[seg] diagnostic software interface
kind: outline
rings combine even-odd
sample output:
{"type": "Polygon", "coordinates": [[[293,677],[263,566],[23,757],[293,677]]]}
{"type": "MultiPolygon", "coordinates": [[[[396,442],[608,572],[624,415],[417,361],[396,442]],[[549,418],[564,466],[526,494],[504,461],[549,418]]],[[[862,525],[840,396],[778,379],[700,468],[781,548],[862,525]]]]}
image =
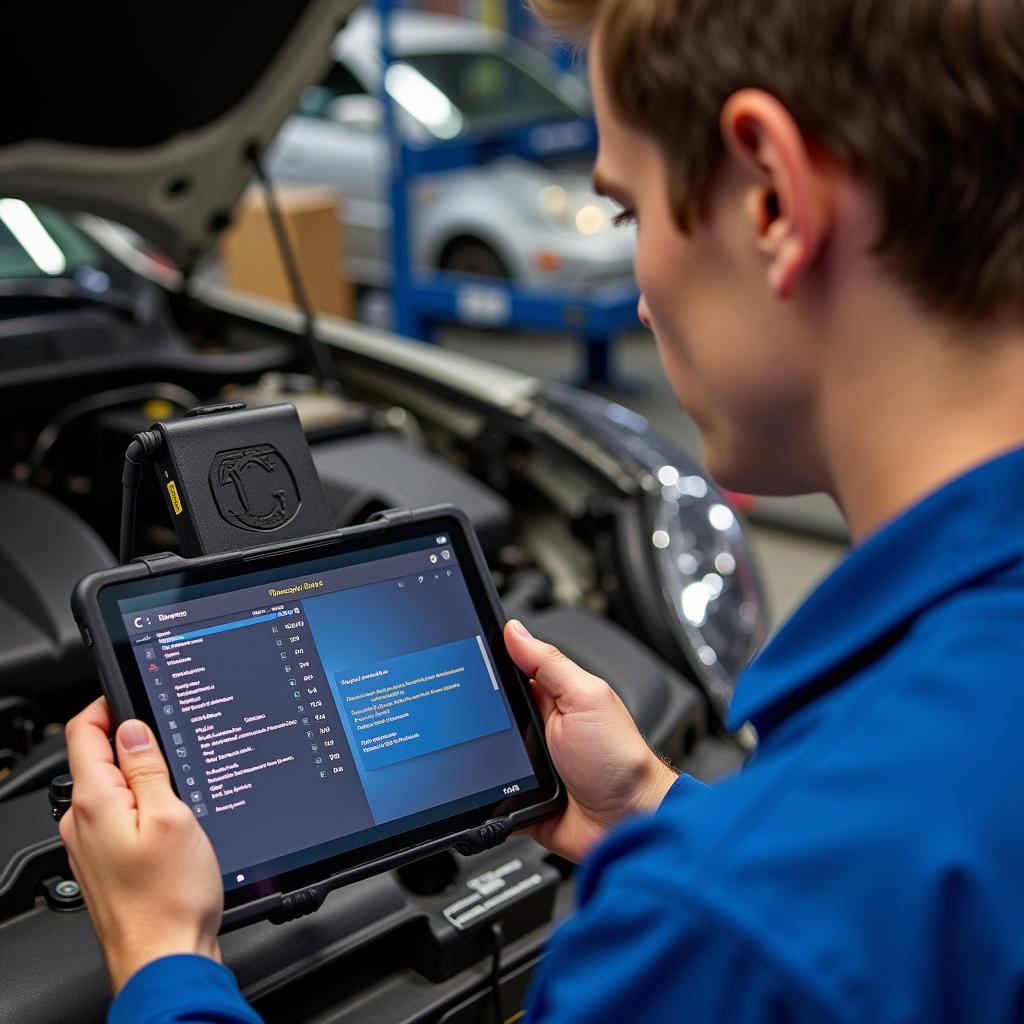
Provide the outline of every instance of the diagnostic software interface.
{"type": "Polygon", "coordinates": [[[178,790],[208,831],[229,884],[241,885],[316,860],[538,785],[448,535],[435,536],[322,560],[325,569],[271,581],[206,583],[118,603],[178,790]],[[289,855],[319,847],[319,856],[289,861],[289,855]]]}

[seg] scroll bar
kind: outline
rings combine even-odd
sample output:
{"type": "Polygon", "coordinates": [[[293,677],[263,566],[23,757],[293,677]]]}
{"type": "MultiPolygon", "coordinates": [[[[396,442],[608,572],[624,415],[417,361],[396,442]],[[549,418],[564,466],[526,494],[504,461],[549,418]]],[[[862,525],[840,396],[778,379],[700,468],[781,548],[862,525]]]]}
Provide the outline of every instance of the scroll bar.
{"type": "Polygon", "coordinates": [[[485,647],[482,637],[478,634],[475,638],[477,642],[489,676],[491,680],[493,689],[497,692],[499,689],[498,683],[491,664],[489,653],[485,647]]]}

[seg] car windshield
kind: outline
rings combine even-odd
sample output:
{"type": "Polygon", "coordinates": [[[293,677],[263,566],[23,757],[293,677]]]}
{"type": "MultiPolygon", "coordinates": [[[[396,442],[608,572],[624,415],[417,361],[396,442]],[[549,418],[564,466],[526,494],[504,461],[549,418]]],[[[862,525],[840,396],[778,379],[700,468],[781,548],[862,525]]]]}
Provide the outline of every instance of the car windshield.
{"type": "Polygon", "coordinates": [[[471,132],[485,133],[517,125],[580,117],[582,113],[552,86],[506,53],[491,51],[434,53],[405,57],[389,69],[386,86],[393,99],[438,138],[452,138],[471,132]]]}
{"type": "Polygon", "coordinates": [[[0,198],[0,281],[10,281],[61,278],[77,278],[94,272],[102,274],[108,261],[100,249],[62,213],[43,205],[31,205],[19,199],[0,198]]]}

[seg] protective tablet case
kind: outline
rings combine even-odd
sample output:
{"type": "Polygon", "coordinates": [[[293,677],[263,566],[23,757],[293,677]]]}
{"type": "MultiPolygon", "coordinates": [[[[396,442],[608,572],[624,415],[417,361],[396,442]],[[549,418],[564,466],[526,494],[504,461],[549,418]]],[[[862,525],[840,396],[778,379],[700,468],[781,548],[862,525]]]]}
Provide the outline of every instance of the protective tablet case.
{"type": "MultiPolygon", "coordinates": [[[[506,619],[476,534],[466,515],[456,506],[442,504],[418,509],[393,509],[376,513],[369,522],[294,541],[268,545],[246,551],[187,560],[170,552],[141,557],[128,564],[92,574],[80,581],[71,596],[72,611],[97,670],[102,688],[117,723],[135,715],[117,658],[98,607],[98,592],[105,586],[181,570],[246,564],[271,555],[300,554],[344,538],[385,533],[392,527],[444,516],[454,518],[462,528],[476,573],[483,582],[490,610],[499,623],[506,619]]],[[[225,911],[221,932],[228,932],[261,919],[283,923],[316,911],[332,890],[452,847],[462,853],[476,853],[501,844],[511,833],[550,817],[566,805],[565,789],[553,766],[544,737],[544,729],[532,700],[527,701],[542,753],[556,785],[555,795],[549,800],[467,829],[398,851],[368,863],[333,873],[318,882],[293,891],[265,896],[225,911]]],[[[521,685],[529,692],[522,674],[515,669],[521,685]]]]}

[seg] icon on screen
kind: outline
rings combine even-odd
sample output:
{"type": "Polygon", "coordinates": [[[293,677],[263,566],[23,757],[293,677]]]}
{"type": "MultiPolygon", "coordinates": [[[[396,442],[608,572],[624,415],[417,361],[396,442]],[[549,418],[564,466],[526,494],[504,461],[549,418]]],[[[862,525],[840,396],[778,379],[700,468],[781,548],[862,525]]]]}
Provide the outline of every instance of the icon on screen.
{"type": "Polygon", "coordinates": [[[163,711],[164,714],[169,716],[174,713],[174,709],[172,705],[168,704],[164,706],[163,711]]]}
{"type": "Polygon", "coordinates": [[[151,661],[155,659],[155,653],[153,649],[150,648],[145,650],[143,655],[145,659],[151,661]]]}
{"type": "Polygon", "coordinates": [[[418,582],[420,583],[424,582],[424,576],[420,575],[418,578],[418,582]]]}
{"type": "Polygon", "coordinates": [[[185,779],[185,784],[190,787],[195,786],[195,781],[194,777],[190,776],[185,779]]]}
{"type": "Polygon", "coordinates": [[[196,817],[205,817],[207,814],[207,810],[205,804],[201,803],[193,805],[196,817]]]}
{"type": "Polygon", "coordinates": [[[437,564],[439,559],[437,555],[433,554],[430,555],[430,560],[431,564],[437,564]]]}
{"type": "Polygon", "coordinates": [[[240,873],[236,875],[236,882],[242,882],[246,879],[245,878],[244,874],[240,873]]]}
{"type": "Polygon", "coordinates": [[[133,624],[136,629],[140,629],[149,628],[152,624],[151,618],[144,616],[134,617],[133,624]]]}
{"type": "Polygon", "coordinates": [[[155,672],[159,671],[159,666],[154,662],[149,662],[147,665],[147,670],[150,672],[155,672]]]}
{"type": "Polygon", "coordinates": [[[450,569],[446,571],[446,575],[449,577],[453,576],[452,575],[452,571],[450,569]]]}
{"type": "Polygon", "coordinates": [[[447,537],[442,535],[436,538],[436,544],[441,545],[447,543],[447,537]]]}
{"type": "Polygon", "coordinates": [[[179,758],[184,759],[187,755],[187,748],[183,746],[177,746],[176,749],[176,753],[179,758]]]}
{"type": "Polygon", "coordinates": [[[172,742],[176,745],[181,745],[183,742],[183,737],[181,733],[172,733],[172,742]]]}
{"type": "Polygon", "coordinates": [[[399,590],[405,587],[405,583],[401,581],[399,581],[397,585],[398,585],[399,590]]]}
{"type": "Polygon", "coordinates": [[[160,701],[168,701],[168,695],[166,691],[162,691],[158,693],[158,697],[160,701]]]}
{"type": "Polygon", "coordinates": [[[446,560],[448,560],[452,557],[450,551],[446,549],[441,552],[441,557],[446,560]]]}

